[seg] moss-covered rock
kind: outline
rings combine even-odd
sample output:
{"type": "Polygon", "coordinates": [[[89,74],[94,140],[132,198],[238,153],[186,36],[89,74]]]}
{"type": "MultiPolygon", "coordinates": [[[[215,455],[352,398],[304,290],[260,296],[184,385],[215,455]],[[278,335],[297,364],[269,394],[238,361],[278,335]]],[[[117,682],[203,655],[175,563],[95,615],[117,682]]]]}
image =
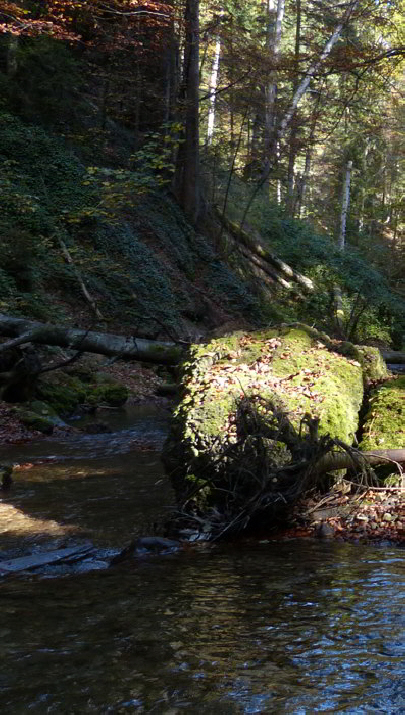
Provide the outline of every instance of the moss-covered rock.
{"type": "Polygon", "coordinates": [[[389,373],[388,369],[379,349],[371,346],[355,346],[358,351],[358,358],[362,365],[364,377],[367,384],[376,381],[384,379],[388,377],[389,373]]]}
{"type": "Polygon", "coordinates": [[[96,374],[90,382],[87,374],[84,382],[75,374],[70,374],[63,371],[57,371],[40,380],[36,389],[37,396],[59,415],[65,416],[73,414],[82,406],[87,406],[93,408],[103,404],[116,407],[122,406],[127,401],[129,394],[128,388],[112,379],[104,380],[98,380],[96,374]]]}
{"type": "Polygon", "coordinates": [[[54,429],[54,423],[52,419],[41,415],[33,411],[23,408],[16,408],[14,412],[24,426],[28,429],[38,431],[44,434],[51,435],[54,429]]]}
{"type": "Polygon", "coordinates": [[[55,425],[61,426],[65,426],[66,424],[59,416],[53,408],[47,403],[39,400],[35,400],[28,403],[27,408],[31,411],[40,416],[50,421],[55,425]]]}
{"type": "Polygon", "coordinates": [[[58,371],[39,381],[36,390],[36,395],[43,401],[49,404],[57,414],[63,416],[72,414],[77,410],[78,406],[85,403],[88,386],[82,383],[77,377],[73,377],[61,371],[58,371]]]}
{"type": "Polygon", "coordinates": [[[349,358],[340,354],[326,335],[327,345],[320,338],[320,334],[307,326],[297,324],[292,327],[284,326],[249,333],[239,332],[211,341],[208,345],[193,345],[183,366],[183,396],[174,416],[171,432],[164,451],[165,464],[173,479],[174,486],[179,494],[187,492],[187,483],[206,477],[223,455],[224,445],[235,430],[234,418],[238,403],[242,398],[260,396],[275,404],[295,431],[304,430],[303,421],[319,420],[318,435],[329,434],[351,444],[358,427],[358,416],[363,398],[363,369],[355,351],[349,358]]]}
{"type": "Polygon", "coordinates": [[[121,384],[116,383],[114,384],[106,384],[95,386],[92,390],[88,390],[87,399],[88,404],[95,405],[106,404],[110,406],[117,407],[124,405],[128,398],[129,394],[127,387],[121,384]]]}
{"type": "Polygon", "coordinates": [[[405,443],[405,377],[397,377],[388,381],[373,392],[369,400],[369,409],[364,421],[363,436],[360,446],[363,451],[370,451],[374,449],[399,449],[404,447],[405,443]]]}

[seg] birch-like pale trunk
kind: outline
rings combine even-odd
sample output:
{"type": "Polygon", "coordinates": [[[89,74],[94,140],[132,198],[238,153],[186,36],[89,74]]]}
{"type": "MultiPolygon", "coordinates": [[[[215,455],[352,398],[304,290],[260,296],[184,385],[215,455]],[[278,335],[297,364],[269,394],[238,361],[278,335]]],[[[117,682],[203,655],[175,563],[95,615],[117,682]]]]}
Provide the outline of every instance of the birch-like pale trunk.
{"type": "MultiPolygon", "coordinates": [[[[297,134],[298,128],[297,126],[296,115],[292,118],[291,127],[289,153],[288,165],[287,188],[286,215],[294,216],[295,210],[298,203],[298,194],[300,190],[299,177],[295,178],[295,162],[297,154],[297,134]]],[[[294,93],[298,85],[300,50],[301,28],[301,0],[296,0],[296,16],[295,39],[295,45],[294,56],[296,77],[293,84],[293,91],[294,93]]]]}
{"type": "Polygon", "coordinates": [[[365,178],[367,175],[367,161],[370,148],[370,140],[368,136],[366,140],[366,145],[364,151],[362,155],[362,177],[363,179],[361,188],[360,193],[361,198],[360,202],[359,219],[359,231],[363,231],[364,227],[365,206],[366,200],[366,193],[365,178]]]}
{"type": "MultiPolygon", "coordinates": [[[[274,67],[270,74],[269,80],[265,88],[265,122],[264,145],[264,159],[263,176],[268,175],[268,170],[271,163],[271,158],[276,149],[275,135],[276,117],[276,97],[277,93],[276,72],[274,67]]],[[[285,6],[285,0],[278,0],[276,9],[275,4],[275,0],[267,0],[267,14],[268,18],[267,37],[267,47],[269,59],[275,67],[279,55],[285,6]]]]}
{"type": "MultiPolygon", "coordinates": [[[[324,61],[329,55],[340,36],[343,29],[349,20],[351,15],[359,5],[360,0],[354,0],[348,7],[342,19],[336,26],[317,61],[312,64],[308,69],[304,78],[295,91],[293,98],[288,109],[280,122],[275,138],[275,142],[274,146],[283,139],[287,129],[301,99],[306,92],[312,79],[324,61]]],[[[249,210],[260,189],[268,179],[272,167],[276,160],[276,156],[273,156],[273,162],[269,162],[267,167],[251,196],[244,211],[241,221],[241,227],[243,225],[249,210]]]]}
{"type": "Polygon", "coordinates": [[[302,212],[304,207],[306,207],[306,201],[308,190],[309,180],[311,171],[312,155],[312,146],[309,146],[306,151],[305,162],[305,166],[303,174],[301,178],[301,182],[298,200],[297,214],[298,218],[302,218],[302,212]]]}
{"type": "Polygon", "coordinates": [[[306,206],[311,170],[313,148],[318,117],[318,110],[321,99],[321,93],[318,93],[315,105],[313,109],[311,123],[311,128],[305,158],[305,165],[304,172],[301,179],[297,201],[298,207],[297,205],[298,218],[302,217],[302,211],[306,206]]]}
{"type": "Polygon", "coordinates": [[[207,132],[207,145],[210,146],[213,140],[215,124],[216,96],[220,62],[221,44],[221,40],[220,36],[217,36],[215,47],[215,52],[212,67],[209,89],[210,93],[207,132]]]}
{"type": "Polygon", "coordinates": [[[290,105],[287,111],[281,121],[277,133],[277,139],[280,140],[284,137],[285,132],[289,125],[292,117],[302,97],[306,92],[313,77],[324,61],[329,55],[340,36],[343,29],[352,14],[359,4],[360,0],[356,0],[349,5],[342,20],[338,23],[329,39],[325,45],[324,49],[316,62],[311,65],[307,71],[304,78],[297,88],[290,105]]]}
{"type": "Polygon", "coordinates": [[[350,196],[350,185],[352,165],[352,161],[347,161],[343,187],[342,205],[341,209],[339,237],[338,241],[340,250],[343,251],[345,247],[346,227],[347,215],[349,206],[350,196]]]}

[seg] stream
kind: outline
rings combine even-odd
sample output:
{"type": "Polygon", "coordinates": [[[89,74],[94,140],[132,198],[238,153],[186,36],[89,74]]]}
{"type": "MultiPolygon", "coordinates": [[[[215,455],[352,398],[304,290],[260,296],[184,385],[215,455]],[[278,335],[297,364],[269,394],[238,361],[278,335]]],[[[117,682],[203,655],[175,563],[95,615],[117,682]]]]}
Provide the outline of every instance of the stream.
{"type": "Polygon", "coordinates": [[[107,569],[108,560],[137,535],[153,534],[174,502],[158,455],[167,429],[168,414],[155,408],[140,407],[108,416],[111,433],[94,435],[82,433],[0,448],[0,460],[32,465],[17,472],[12,490],[0,499],[0,559],[91,542],[97,555],[71,566],[52,564],[31,572],[9,575],[0,579],[0,710],[1,714],[50,713],[79,715],[86,713],[232,714],[237,713],[405,713],[405,552],[387,545],[379,548],[321,540],[242,542],[233,544],[192,544],[180,552],[141,556],[107,569]]]}

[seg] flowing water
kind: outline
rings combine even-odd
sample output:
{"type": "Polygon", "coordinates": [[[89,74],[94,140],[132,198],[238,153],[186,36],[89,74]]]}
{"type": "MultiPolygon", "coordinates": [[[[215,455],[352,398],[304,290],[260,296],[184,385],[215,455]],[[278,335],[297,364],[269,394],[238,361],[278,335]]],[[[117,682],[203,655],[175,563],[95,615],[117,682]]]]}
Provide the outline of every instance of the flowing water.
{"type": "MultiPolygon", "coordinates": [[[[405,555],[402,549],[369,547],[311,540],[214,546],[195,545],[177,553],[141,556],[111,568],[57,576],[57,566],[33,575],[8,576],[0,583],[0,712],[5,714],[46,713],[68,714],[97,713],[227,714],[238,713],[405,713],[405,602],[403,591],[405,576],[405,555]]],[[[101,550],[125,545],[134,533],[150,533],[172,496],[163,476],[157,449],[165,428],[163,416],[144,413],[128,427],[116,424],[112,435],[81,436],[6,449],[0,460],[31,461],[35,466],[20,473],[11,495],[4,498],[1,507],[14,510],[14,519],[3,523],[2,542],[9,552],[67,544],[89,538],[101,550]],[[139,451],[139,434],[156,450],[139,451]]]]}

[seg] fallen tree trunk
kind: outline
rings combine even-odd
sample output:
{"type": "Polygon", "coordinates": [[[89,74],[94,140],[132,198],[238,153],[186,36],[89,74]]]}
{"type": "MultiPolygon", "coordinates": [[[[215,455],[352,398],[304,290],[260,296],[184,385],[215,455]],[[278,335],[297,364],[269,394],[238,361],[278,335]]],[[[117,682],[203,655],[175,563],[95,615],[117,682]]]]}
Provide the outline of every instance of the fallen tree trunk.
{"type": "Polygon", "coordinates": [[[301,287],[301,289],[308,293],[314,292],[315,288],[312,280],[296,271],[266,248],[262,244],[246,231],[223,215],[218,209],[216,214],[225,227],[239,243],[261,259],[275,268],[280,278],[287,279],[296,283],[301,287]]]}
{"type": "MultiPolygon", "coordinates": [[[[315,466],[315,472],[319,474],[332,471],[354,467],[358,467],[358,464],[348,452],[343,451],[341,452],[329,452],[321,457],[315,466]]],[[[372,466],[377,466],[390,463],[395,464],[405,464],[405,449],[388,449],[365,452],[357,452],[359,462],[364,458],[365,462],[372,466]]]]}
{"type": "MultiPolygon", "coordinates": [[[[56,346],[69,349],[146,362],[172,365],[176,364],[181,360],[183,352],[182,347],[174,343],[148,340],[133,336],[125,337],[112,334],[96,332],[75,328],[69,328],[37,322],[11,316],[0,314],[0,335],[14,340],[5,344],[4,349],[8,349],[12,344],[31,343],[56,346]]],[[[4,346],[0,346],[1,353],[4,346]]]]}
{"type": "Polygon", "coordinates": [[[381,353],[386,363],[391,364],[405,364],[405,353],[397,351],[385,351],[381,350],[381,353]]]}

